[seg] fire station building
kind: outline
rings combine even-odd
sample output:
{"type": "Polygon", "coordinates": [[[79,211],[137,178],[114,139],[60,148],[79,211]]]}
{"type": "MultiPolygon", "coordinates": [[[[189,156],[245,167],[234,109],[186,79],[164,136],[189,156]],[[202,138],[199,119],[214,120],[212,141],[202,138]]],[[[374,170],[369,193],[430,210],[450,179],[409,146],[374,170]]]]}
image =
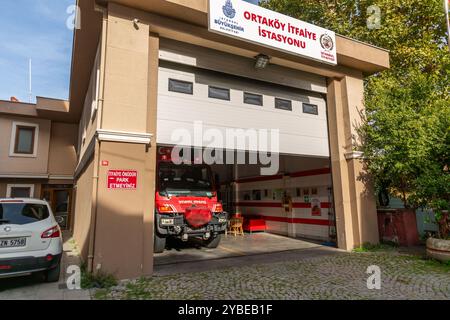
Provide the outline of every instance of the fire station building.
{"type": "MultiPolygon", "coordinates": [[[[376,203],[371,189],[370,180],[366,178],[360,153],[354,151],[360,114],[364,107],[364,77],[389,68],[389,52],[342,36],[239,0],[150,0],[77,0],[80,11],[74,36],[69,106],[66,118],[78,126],[77,159],[73,178],[74,190],[73,194],[71,227],[82,256],[91,270],[102,270],[123,279],[152,274],[154,258],[153,247],[156,169],[159,146],[174,146],[173,131],[182,128],[194,134],[196,124],[224,133],[227,129],[277,129],[279,133],[279,171],[273,174],[261,175],[260,166],[248,164],[235,165],[215,164],[212,169],[220,183],[221,200],[227,211],[239,211],[246,215],[258,215],[265,219],[268,232],[289,236],[320,240],[335,239],[339,249],[351,250],[365,242],[378,243],[376,203]],[[126,185],[111,184],[110,179],[113,172],[128,172],[132,176],[126,185]],[[286,211],[282,204],[287,193],[290,199],[290,209],[286,211]]],[[[236,147],[233,152],[253,153],[261,150],[236,147]]],[[[227,148],[223,143],[217,142],[216,147],[227,148]]],[[[192,146],[200,147],[194,140],[192,146]]]]}

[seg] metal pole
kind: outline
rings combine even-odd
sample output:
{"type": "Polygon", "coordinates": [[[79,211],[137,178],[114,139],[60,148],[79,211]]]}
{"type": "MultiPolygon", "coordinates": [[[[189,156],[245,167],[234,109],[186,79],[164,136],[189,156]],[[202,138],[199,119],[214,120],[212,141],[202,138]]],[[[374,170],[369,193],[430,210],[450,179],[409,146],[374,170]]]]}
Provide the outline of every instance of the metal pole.
{"type": "Polygon", "coordinates": [[[32,61],[30,57],[29,62],[29,103],[32,103],[32,61]]]}

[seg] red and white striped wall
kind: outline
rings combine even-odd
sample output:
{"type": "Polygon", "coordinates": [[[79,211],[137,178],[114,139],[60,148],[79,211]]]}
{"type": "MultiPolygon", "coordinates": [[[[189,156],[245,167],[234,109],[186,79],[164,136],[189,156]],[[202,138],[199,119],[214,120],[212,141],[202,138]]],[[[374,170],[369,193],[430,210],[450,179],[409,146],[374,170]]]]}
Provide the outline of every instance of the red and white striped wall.
{"type": "Polygon", "coordinates": [[[236,181],[236,208],[245,216],[254,215],[262,217],[266,220],[267,231],[292,237],[302,237],[325,241],[329,239],[329,211],[332,205],[329,201],[329,189],[332,185],[330,169],[319,169],[293,173],[286,176],[282,175],[244,179],[236,181]],[[284,191],[291,198],[292,206],[292,211],[286,211],[283,205],[284,191]]]}

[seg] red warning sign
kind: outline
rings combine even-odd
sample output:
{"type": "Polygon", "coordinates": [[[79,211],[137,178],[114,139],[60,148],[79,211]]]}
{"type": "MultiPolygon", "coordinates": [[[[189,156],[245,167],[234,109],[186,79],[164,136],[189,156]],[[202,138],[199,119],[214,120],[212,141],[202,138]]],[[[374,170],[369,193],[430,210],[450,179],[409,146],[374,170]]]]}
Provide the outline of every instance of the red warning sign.
{"type": "Polygon", "coordinates": [[[133,170],[108,170],[108,189],[124,189],[133,190],[137,188],[137,171],[133,170]]]}

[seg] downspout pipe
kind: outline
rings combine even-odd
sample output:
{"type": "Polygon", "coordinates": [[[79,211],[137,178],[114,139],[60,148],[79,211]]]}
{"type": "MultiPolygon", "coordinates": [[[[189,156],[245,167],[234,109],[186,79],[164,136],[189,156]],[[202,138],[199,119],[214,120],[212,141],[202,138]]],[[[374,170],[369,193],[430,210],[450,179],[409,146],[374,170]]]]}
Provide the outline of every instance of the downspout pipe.
{"type": "MultiPolygon", "coordinates": [[[[92,273],[97,269],[94,265],[95,249],[95,241],[97,221],[98,193],[98,185],[100,166],[100,142],[97,136],[95,138],[94,165],[92,196],[91,213],[91,220],[89,234],[88,263],[88,272],[92,273]]],[[[97,82],[96,92],[98,92],[97,103],[97,121],[96,128],[102,127],[104,99],[105,70],[106,58],[106,51],[108,19],[108,13],[107,8],[96,5],[96,10],[103,12],[102,27],[102,32],[100,40],[100,76],[97,82]]]]}

